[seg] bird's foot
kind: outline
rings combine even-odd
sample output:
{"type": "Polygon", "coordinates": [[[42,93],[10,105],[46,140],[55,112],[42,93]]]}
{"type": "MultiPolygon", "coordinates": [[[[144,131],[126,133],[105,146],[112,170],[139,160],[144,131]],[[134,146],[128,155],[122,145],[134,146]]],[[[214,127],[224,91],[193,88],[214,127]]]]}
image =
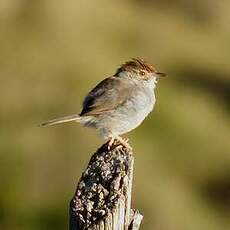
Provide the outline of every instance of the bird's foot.
{"type": "Polygon", "coordinates": [[[127,144],[129,142],[129,138],[122,138],[127,144]]]}
{"type": "Polygon", "coordinates": [[[127,138],[123,138],[119,136],[114,136],[116,137],[111,137],[107,145],[108,150],[111,150],[113,145],[114,145],[114,142],[115,144],[117,140],[118,144],[117,146],[120,147],[125,147],[127,149],[132,150],[132,148],[129,144],[128,141],[130,140],[127,138]]]}
{"type": "Polygon", "coordinates": [[[127,138],[123,139],[122,137],[118,136],[117,135],[116,139],[119,143],[120,142],[121,145],[129,150],[132,150],[132,148],[129,144],[128,141],[130,140],[127,138]]]}

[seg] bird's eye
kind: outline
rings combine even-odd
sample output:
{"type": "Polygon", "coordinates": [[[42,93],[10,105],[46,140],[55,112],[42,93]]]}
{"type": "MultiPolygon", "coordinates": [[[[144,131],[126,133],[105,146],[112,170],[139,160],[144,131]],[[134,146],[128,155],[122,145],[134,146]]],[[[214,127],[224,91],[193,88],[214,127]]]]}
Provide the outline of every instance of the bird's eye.
{"type": "Polygon", "coordinates": [[[145,74],[145,72],[144,71],[140,71],[140,73],[143,77],[145,74]]]}

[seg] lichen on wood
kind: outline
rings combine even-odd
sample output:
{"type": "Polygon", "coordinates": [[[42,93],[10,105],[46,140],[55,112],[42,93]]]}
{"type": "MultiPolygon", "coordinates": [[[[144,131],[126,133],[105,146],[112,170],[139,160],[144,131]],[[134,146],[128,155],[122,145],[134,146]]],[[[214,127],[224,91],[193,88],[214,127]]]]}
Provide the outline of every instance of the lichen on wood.
{"type": "Polygon", "coordinates": [[[133,171],[133,163],[134,159],[132,151],[126,148],[117,142],[116,141],[110,150],[108,150],[108,143],[105,144],[92,156],[87,168],[84,172],[79,182],[74,196],[70,203],[70,230],[97,229],[101,230],[104,229],[108,230],[135,229],[139,228],[133,228],[132,226],[136,225],[133,219],[142,216],[138,213],[135,217],[135,212],[131,212],[131,195],[133,171]]]}

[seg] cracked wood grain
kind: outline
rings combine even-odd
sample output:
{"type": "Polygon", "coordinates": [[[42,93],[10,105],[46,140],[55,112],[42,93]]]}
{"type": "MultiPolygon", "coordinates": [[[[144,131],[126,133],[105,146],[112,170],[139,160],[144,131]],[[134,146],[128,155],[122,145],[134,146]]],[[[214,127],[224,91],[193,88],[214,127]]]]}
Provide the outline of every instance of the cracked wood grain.
{"type": "Polygon", "coordinates": [[[131,209],[131,196],[133,173],[133,169],[134,157],[132,151],[122,146],[116,141],[109,151],[108,148],[107,143],[98,149],[96,153],[93,154],[87,167],[83,173],[77,187],[75,194],[70,203],[70,211],[69,230],[75,230],[138,230],[140,226],[143,217],[139,212],[131,209]]]}

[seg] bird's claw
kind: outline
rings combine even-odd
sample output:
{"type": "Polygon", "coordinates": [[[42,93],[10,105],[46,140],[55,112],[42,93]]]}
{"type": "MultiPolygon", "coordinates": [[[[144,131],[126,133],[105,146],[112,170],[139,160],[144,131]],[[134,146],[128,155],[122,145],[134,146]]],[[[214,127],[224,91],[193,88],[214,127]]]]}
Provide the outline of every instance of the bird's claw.
{"type": "Polygon", "coordinates": [[[128,138],[124,139],[120,137],[115,138],[120,142],[121,146],[122,146],[129,150],[132,150],[132,148],[129,144],[128,141],[130,140],[128,138]]]}
{"type": "Polygon", "coordinates": [[[118,140],[118,147],[125,147],[127,149],[132,150],[132,148],[129,144],[128,141],[130,140],[127,138],[124,139],[118,136],[119,137],[114,137],[110,139],[107,145],[108,150],[112,150],[111,149],[116,139],[117,142],[118,140]]]}

